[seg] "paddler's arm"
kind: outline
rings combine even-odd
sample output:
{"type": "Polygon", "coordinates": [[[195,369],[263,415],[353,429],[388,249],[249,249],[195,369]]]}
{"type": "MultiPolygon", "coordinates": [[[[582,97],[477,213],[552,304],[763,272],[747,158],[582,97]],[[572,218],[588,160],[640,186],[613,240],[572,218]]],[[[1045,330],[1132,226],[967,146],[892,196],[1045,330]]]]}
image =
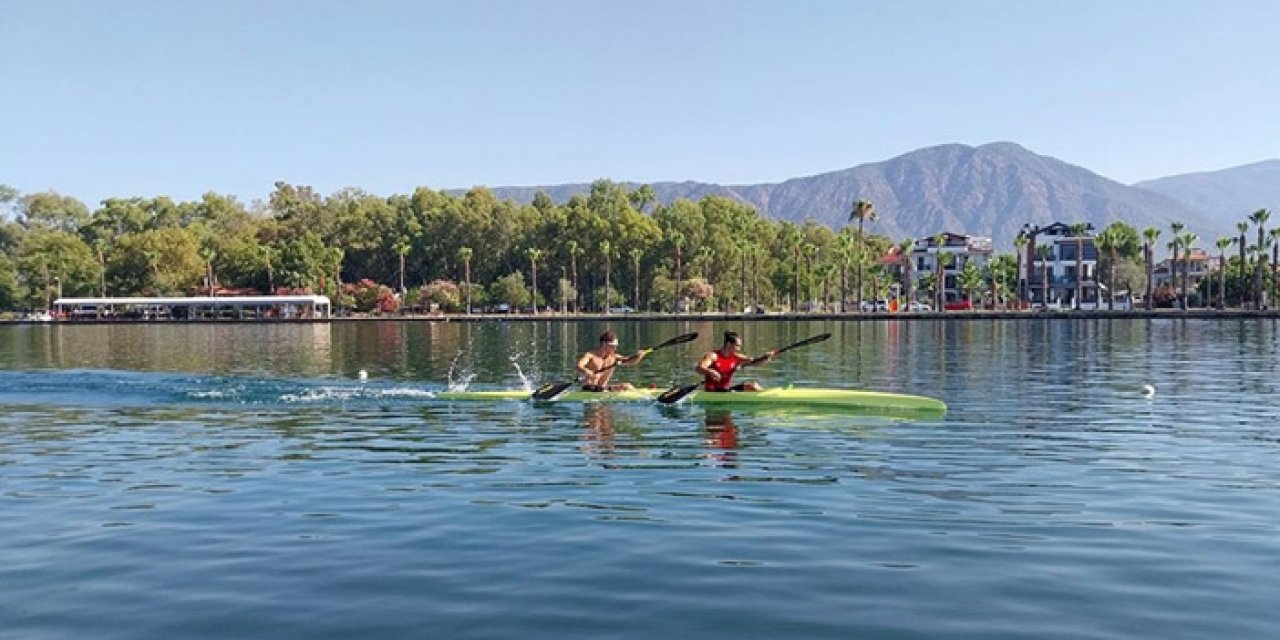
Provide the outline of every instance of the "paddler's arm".
{"type": "Polygon", "coordinates": [[[719,382],[722,377],[719,372],[712,368],[715,359],[714,352],[708,352],[702,359],[695,368],[696,372],[705,378],[714,382],[719,382]]]}
{"type": "Polygon", "coordinates": [[[618,366],[633,366],[637,364],[649,354],[650,350],[646,349],[642,349],[632,356],[624,357],[618,359],[618,366]]]}
{"type": "Polygon", "coordinates": [[[576,366],[577,371],[584,376],[584,379],[588,379],[597,372],[589,367],[592,361],[592,354],[589,352],[585,352],[579,359],[576,366]]]}
{"type": "Polygon", "coordinates": [[[772,361],[777,356],[779,351],[775,349],[755,358],[753,358],[741,365],[745,367],[772,361]]]}

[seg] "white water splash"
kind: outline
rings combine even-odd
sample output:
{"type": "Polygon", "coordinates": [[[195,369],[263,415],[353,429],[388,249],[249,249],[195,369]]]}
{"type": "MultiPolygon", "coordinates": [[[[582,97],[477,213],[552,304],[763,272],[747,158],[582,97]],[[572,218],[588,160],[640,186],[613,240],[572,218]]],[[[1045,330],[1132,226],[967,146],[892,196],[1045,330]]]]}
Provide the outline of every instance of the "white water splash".
{"type": "Polygon", "coordinates": [[[513,366],[516,370],[517,374],[521,381],[521,386],[522,390],[532,392],[534,388],[533,383],[529,377],[525,375],[518,361],[518,355],[513,354],[510,360],[513,366]]]}

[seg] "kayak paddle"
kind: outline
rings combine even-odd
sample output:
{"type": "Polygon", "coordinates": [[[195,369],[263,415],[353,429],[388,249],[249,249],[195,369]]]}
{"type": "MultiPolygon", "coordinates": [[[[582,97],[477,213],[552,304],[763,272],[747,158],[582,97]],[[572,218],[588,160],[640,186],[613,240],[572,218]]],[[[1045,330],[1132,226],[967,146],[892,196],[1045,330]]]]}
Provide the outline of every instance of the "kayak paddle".
{"type": "MultiPolygon", "coordinates": [[[[704,385],[704,382],[695,382],[672,388],[665,391],[656,398],[658,402],[664,404],[673,404],[704,385]]],[[[775,356],[792,349],[810,345],[827,340],[831,337],[831,333],[820,334],[775,350],[772,354],[775,356]]],[[[770,357],[766,355],[757,357],[745,362],[742,366],[754,365],[765,361],[770,357]]]]}
{"type": "MultiPolygon", "coordinates": [[[[532,393],[532,400],[552,400],[571,387],[578,383],[577,379],[560,382],[544,384],[532,393]]],[[[653,347],[639,350],[636,355],[647,354],[655,350],[666,347],[691,342],[698,337],[697,331],[680,335],[667,340],[653,347]]],[[[603,371],[617,366],[625,360],[630,360],[631,358],[617,360],[612,364],[599,370],[603,371]]]]}

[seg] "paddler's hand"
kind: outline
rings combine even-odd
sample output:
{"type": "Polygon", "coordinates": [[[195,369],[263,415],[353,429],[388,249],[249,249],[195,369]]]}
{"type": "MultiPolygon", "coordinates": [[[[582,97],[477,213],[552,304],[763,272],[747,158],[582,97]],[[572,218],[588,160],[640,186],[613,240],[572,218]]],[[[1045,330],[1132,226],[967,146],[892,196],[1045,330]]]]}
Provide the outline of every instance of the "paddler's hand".
{"type": "Polygon", "coordinates": [[[722,379],[722,375],[718,371],[712,370],[707,374],[710,379],[715,382],[720,382],[722,379]]]}

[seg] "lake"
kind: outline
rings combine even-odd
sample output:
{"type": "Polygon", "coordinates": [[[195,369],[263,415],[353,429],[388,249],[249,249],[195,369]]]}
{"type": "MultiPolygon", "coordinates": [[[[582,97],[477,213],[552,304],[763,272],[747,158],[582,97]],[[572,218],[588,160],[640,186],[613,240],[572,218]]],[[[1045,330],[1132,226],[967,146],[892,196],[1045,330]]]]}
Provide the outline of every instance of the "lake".
{"type": "Polygon", "coordinates": [[[721,411],[692,406],[448,403],[432,397],[443,388],[523,388],[563,378],[606,326],[598,322],[444,323],[4,325],[0,336],[0,636],[18,638],[778,638],[1273,638],[1280,634],[1280,416],[1276,401],[1280,326],[1272,319],[1193,320],[1163,319],[974,321],[614,322],[625,353],[689,330],[702,334],[693,344],[658,351],[617,377],[658,388],[691,380],[693,361],[728,329],[740,330],[752,354],[828,331],[835,337],[739,375],[768,385],[849,387],[933,396],[950,405],[945,418],[914,421],[842,413],[721,411]]]}

